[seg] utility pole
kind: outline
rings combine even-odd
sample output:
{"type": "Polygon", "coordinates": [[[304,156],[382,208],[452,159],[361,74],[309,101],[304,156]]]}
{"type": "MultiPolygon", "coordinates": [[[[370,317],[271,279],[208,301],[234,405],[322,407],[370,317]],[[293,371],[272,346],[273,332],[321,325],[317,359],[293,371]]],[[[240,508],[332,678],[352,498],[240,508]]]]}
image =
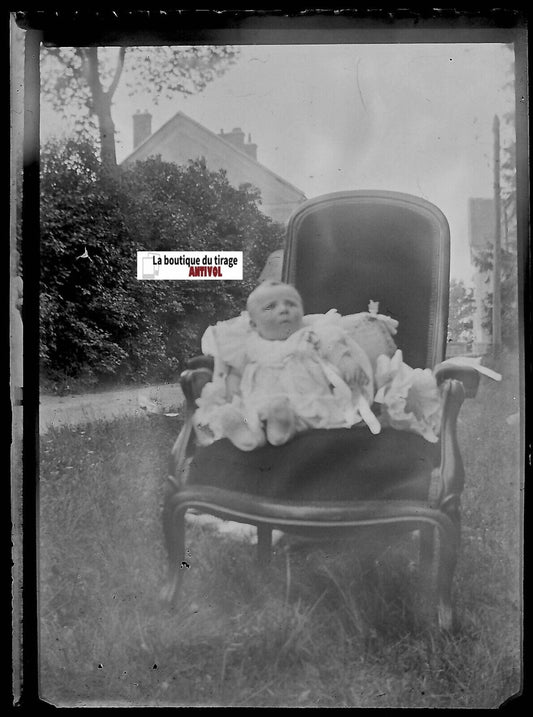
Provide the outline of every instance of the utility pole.
{"type": "Polygon", "coordinates": [[[500,176],[500,124],[499,117],[495,115],[493,124],[494,142],[494,237],[493,264],[493,294],[492,327],[493,357],[498,360],[501,353],[501,238],[501,199],[500,176]]]}

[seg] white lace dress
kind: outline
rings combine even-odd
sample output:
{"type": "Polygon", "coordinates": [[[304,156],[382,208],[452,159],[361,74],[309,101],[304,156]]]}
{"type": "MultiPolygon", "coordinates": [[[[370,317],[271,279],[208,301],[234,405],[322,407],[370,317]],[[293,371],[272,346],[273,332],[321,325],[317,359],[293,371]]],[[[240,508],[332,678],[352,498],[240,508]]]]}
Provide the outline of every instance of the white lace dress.
{"type": "Polygon", "coordinates": [[[334,310],[326,314],[304,317],[304,326],[284,341],[265,340],[251,329],[247,313],[227,322],[220,322],[206,331],[202,340],[202,351],[215,357],[214,381],[205,387],[198,402],[195,423],[204,444],[223,437],[218,419],[219,407],[230,401],[242,414],[253,428],[260,426],[266,417],[269,405],[276,399],[287,398],[296,418],[296,429],[350,427],[364,420],[373,432],[379,432],[381,426],[370,409],[374,394],[374,386],[372,366],[367,355],[342,327],[341,318],[334,310]],[[342,377],[336,361],[340,355],[348,353],[356,365],[355,380],[348,384],[342,377]],[[226,379],[229,368],[240,376],[239,392],[228,398],[226,390],[226,379]]]}
{"type": "Polygon", "coordinates": [[[240,316],[208,328],[202,339],[202,352],[213,356],[215,363],[213,381],[205,386],[199,400],[194,422],[199,443],[206,445],[224,437],[219,421],[220,407],[230,403],[238,409],[254,429],[261,428],[269,402],[278,397],[288,397],[297,419],[297,429],[350,427],[361,422],[365,422],[373,433],[379,433],[382,426],[418,433],[431,443],[439,440],[442,411],[441,391],[430,368],[412,368],[403,362],[402,354],[392,339],[399,322],[373,311],[343,316],[334,309],[324,314],[308,315],[303,318],[304,326],[284,341],[269,341],[261,338],[250,326],[248,314],[244,311],[240,316]],[[343,379],[335,362],[340,348],[348,350],[357,365],[356,380],[349,385],[343,379]],[[226,380],[230,371],[239,376],[239,390],[228,396],[226,380]],[[379,405],[379,420],[369,407],[379,405]]]}

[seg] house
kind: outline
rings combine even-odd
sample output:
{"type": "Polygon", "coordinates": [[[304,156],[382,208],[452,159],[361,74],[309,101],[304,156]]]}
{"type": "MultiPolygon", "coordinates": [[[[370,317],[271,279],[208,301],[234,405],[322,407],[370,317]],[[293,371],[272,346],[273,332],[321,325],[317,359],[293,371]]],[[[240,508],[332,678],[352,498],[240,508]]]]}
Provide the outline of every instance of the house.
{"type": "Polygon", "coordinates": [[[152,118],[149,112],[137,112],[133,117],[133,136],[134,150],[122,162],[123,166],[155,156],[161,156],[162,160],[179,164],[186,164],[190,159],[204,158],[208,168],[214,171],[221,169],[226,171],[228,180],[233,186],[238,187],[243,184],[251,184],[261,192],[261,211],[275,221],[286,224],[294,209],[306,199],[303,192],[263,165],[257,159],[257,145],[252,142],[249,134],[246,142],[244,132],[238,127],[228,132],[221,131],[217,135],[180,111],[156,131],[152,132],[152,118]]]}

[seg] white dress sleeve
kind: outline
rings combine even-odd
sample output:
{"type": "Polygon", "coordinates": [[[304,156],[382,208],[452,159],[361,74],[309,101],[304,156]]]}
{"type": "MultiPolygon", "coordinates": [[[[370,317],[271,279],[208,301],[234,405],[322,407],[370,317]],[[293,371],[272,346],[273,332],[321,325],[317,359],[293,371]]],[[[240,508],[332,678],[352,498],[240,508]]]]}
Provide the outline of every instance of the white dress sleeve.
{"type": "Polygon", "coordinates": [[[227,365],[232,367],[241,373],[247,361],[246,352],[246,344],[252,332],[247,312],[242,312],[240,316],[224,321],[219,322],[215,325],[208,327],[202,338],[201,344],[203,353],[210,355],[227,365]]]}

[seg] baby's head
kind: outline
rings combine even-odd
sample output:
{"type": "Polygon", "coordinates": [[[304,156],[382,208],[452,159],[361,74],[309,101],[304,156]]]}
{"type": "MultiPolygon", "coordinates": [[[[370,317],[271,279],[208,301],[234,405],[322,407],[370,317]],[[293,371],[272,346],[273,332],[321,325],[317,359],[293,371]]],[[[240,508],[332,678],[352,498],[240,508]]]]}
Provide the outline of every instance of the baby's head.
{"type": "Polygon", "coordinates": [[[302,327],[303,311],[302,299],[296,289],[290,285],[282,282],[272,281],[264,281],[248,296],[247,307],[250,318],[250,324],[259,334],[263,338],[269,340],[283,340],[302,327]]]}

